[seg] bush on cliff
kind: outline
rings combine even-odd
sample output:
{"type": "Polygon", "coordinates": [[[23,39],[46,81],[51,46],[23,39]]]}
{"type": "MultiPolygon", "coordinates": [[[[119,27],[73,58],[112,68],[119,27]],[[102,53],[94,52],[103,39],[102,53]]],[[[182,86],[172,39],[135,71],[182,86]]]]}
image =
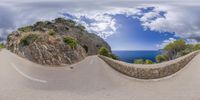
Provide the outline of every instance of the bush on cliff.
{"type": "Polygon", "coordinates": [[[57,33],[56,32],[52,30],[47,33],[51,36],[53,36],[57,33]]]}
{"type": "Polygon", "coordinates": [[[18,30],[22,32],[30,32],[33,28],[33,26],[27,26],[25,27],[19,28],[18,30]]]}
{"type": "Polygon", "coordinates": [[[199,50],[200,50],[200,44],[187,44],[185,40],[184,39],[180,39],[175,41],[171,43],[170,43],[163,48],[164,51],[166,51],[162,54],[164,55],[158,55],[156,58],[157,62],[161,62],[170,60],[178,58],[187,54],[194,51],[199,50]]]}
{"type": "Polygon", "coordinates": [[[153,64],[154,62],[148,59],[146,59],[145,62],[145,64],[153,64]]]}
{"type": "Polygon", "coordinates": [[[170,60],[168,59],[170,58],[166,55],[157,55],[156,58],[156,62],[160,63],[166,61],[170,60]]]}
{"type": "Polygon", "coordinates": [[[20,44],[23,44],[21,45],[26,46],[32,43],[37,39],[38,39],[38,35],[34,34],[30,34],[30,35],[24,37],[20,40],[20,44]]]}
{"type": "Polygon", "coordinates": [[[74,49],[77,45],[78,44],[76,40],[74,38],[66,36],[66,37],[63,38],[63,42],[68,45],[72,48],[74,49]]]}
{"type": "Polygon", "coordinates": [[[114,54],[110,53],[108,49],[105,47],[101,47],[99,51],[99,54],[113,59],[116,60],[120,59],[117,57],[119,56],[117,56],[114,54]]]}
{"type": "Polygon", "coordinates": [[[196,44],[194,47],[194,50],[200,50],[200,44],[196,44]]]}
{"type": "Polygon", "coordinates": [[[99,54],[107,57],[110,57],[109,50],[105,47],[101,47],[99,51],[99,54]]]}
{"type": "Polygon", "coordinates": [[[171,43],[170,43],[164,47],[165,52],[166,50],[166,55],[171,59],[173,59],[177,58],[177,54],[181,51],[185,50],[187,47],[186,42],[182,39],[178,40],[177,40],[171,43]]]}
{"type": "Polygon", "coordinates": [[[55,21],[55,23],[59,23],[68,25],[72,27],[76,26],[76,22],[72,20],[67,20],[63,18],[57,18],[53,21],[55,21]]]}

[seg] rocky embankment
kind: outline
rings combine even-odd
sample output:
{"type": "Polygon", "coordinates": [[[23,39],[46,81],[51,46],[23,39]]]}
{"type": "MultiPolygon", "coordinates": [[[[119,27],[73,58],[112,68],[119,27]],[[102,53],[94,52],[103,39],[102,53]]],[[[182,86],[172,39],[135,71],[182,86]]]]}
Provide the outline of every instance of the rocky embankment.
{"type": "Polygon", "coordinates": [[[109,49],[110,51],[110,46],[101,38],[95,34],[89,33],[86,31],[84,26],[78,24],[71,20],[66,20],[62,18],[58,18],[52,21],[50,21],[38,22],[33,25],[20,28],[16,31],[12,33],[8,36],[7,43],[7,49],[15,53],[20,56],[28,59],[34,62],[45,65],[55,65],[72,64],[77,62],[83,59],[87,56],[90,55],[94,55],[98,54],[99,49],[103,46],[109,49]]]}

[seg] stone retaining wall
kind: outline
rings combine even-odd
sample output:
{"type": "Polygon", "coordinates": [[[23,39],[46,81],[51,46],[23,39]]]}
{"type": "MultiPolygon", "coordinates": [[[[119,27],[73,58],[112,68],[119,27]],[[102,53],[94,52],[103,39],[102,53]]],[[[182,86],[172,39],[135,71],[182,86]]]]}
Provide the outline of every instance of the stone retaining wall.
{"type": "Polygon", "coordinates": [[[200,51],[195,51],[179,58],[169,61],[161,63],[155,64],[131,64],[116,60],[114,60],[110,58],[103,56],[99,55],[100,58],[102,59],[109,65],[113,68],[122,73],[131,77],[137,78],[140,79],[153,79],[165,77],[171,75],[175,73],[181,69],[193,59],[199,52],[200,51]]]}

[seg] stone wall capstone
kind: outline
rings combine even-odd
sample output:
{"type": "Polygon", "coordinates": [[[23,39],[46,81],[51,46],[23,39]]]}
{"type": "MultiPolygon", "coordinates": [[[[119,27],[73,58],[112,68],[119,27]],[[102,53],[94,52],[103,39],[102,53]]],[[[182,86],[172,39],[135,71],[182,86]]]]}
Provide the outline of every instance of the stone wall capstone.
{"type": "Polygon", "coordinates": [[[195,51],[186,55],[173,60],[161,63],[155,64],[132,64],[116,60],[114,60],[110,58],[100,55],[98,56],[103,60],[109,65],[116,70],[122,73],[131,77],[137,78],[140,79],[155,79],[165,77],[173,74],[177,72],[183,68],[184,68],[184,66],[188,64],[200,51],[195,51]]]}

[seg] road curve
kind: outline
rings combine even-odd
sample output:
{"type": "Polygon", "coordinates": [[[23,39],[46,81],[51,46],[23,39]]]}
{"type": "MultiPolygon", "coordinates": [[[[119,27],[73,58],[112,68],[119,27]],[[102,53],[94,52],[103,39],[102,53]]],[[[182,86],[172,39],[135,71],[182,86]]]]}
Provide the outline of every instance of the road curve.
{"type": "Polygon", "coordinates": [[[4,49],[5,50],[0,51],[0,63],[1,61],[0,70],[0,100],[200,100],[200,54],[195,57],[191,62],[187,64],[185,68],[180,71],[173,77],[156,81],[146,81],[134,79],[121,74],[114,70],[99,58],[96,56],[90,56],[86,58],[82,61],[76,64],[70,66],[62,67],[51,67],[39,65],[19,57],[12,53],[4,49]]]}

